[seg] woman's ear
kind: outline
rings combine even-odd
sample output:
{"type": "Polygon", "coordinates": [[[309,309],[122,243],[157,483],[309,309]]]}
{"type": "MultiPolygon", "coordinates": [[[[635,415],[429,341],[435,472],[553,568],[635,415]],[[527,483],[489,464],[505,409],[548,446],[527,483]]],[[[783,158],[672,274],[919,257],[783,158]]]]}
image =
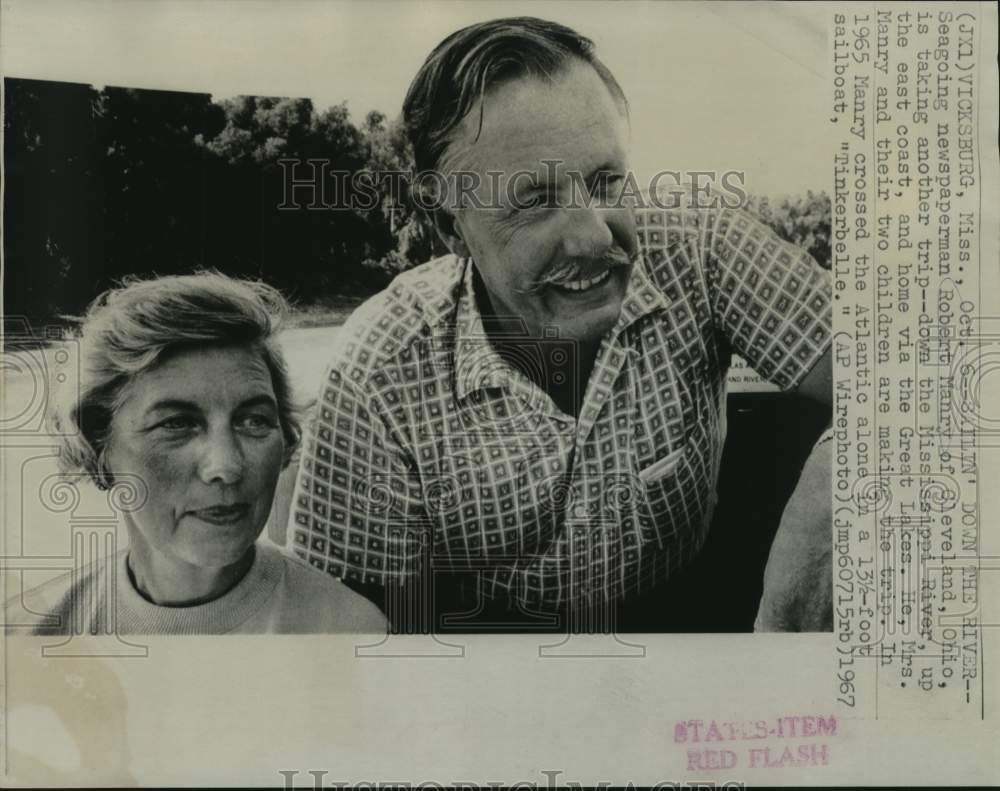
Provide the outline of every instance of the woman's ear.
{"type": "Polygon", "coordinates": [[[109,442],[110,444],[110,437],[106,437],[100,444],[100,450],[95,453],[94,460],[94,466],[92,472],[92,477],[99,490],[104,491],[109,491],[115,484],[112,463],[109,457],[110,453],[109,442]]]}
{"type": "MultiPolygon", "coordinates": [[[[297,463],[302,440],[303,428],[296,422],[290,430],[282,425],[283,445],[282,471],[294,463],[293,462],[297,463]]],[[[311,403],[306,408],[311,408],[315,405],[311,403]]]]}

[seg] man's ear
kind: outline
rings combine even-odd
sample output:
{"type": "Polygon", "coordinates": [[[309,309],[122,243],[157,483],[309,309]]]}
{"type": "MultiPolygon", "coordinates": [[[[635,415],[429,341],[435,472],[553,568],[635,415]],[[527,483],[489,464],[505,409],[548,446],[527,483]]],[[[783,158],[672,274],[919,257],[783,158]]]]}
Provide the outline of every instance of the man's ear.
{"type": "Polygon", "coordinates": [[[438,208],[430,212],[430,218],[438,235],[451,253],[459,257],[471,257],[471,251],[465,242],[459,229],[455,215],[443,208],[438,208]]]}

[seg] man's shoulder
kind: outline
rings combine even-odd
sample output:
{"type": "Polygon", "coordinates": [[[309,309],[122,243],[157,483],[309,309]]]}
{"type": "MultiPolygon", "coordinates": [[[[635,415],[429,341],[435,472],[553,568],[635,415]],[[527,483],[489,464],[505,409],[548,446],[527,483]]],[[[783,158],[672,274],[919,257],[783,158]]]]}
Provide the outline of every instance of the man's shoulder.
{"type": "Polygon", "coordinates": [[[464,260],[450,254],[432,260],[397,275],[389,286],[360,305],[344,323],[330,366],[352,380],[363,380],[413,354],[415,346],[426,341],[433,326],[446,319],[454,310],[464,267],[464,260]]]}
{"type": "Polygon", "coordinates": [[[638,242],[646,257],[649,277],[662,288],[694,283],[687,272],[703,274],[712,257],[729,250],[762,251],[771,256],[786,243],[771,229],[743,207],[727,205],[719,197],[702,205],[661,195],[656,199],[648,197],[635,211],[638,242]]]}
{"type": "Polygon", "coordinates": [[[720,196],[711,196],[703,202],[694,201],[688,196],[660,192],[643,194],[635,210],[636,224],[641,234],[646,231],[646,244],[653,245],[690,239],[707,231],[717,231],[735,224],[743,226],[761,225],[743,206],[733,206],[720,196]]]}
{"type": "Polygon", "coordinates": [[[689,202],[678,200],[676,196],[644,194],[634,212],[638,245],[644,255],[646,274],[656,287],[676,300],[689,292],[701,278],[704,265],[701,258],[705,230],[715,221],[713,210],[693,205],[689,202]]]}

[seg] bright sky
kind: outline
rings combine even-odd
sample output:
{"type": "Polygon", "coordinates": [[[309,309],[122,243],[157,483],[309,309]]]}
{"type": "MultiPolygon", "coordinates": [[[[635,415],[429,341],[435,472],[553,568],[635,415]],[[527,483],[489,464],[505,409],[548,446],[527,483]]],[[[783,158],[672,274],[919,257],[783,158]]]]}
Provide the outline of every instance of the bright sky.
{"type": "Polygon", "coordinates": [[[663,169],[745,169],[749,191],[769,195],[826,189],[830,168],[818,140],[826,133],[829,93],[825,78],[829,6],[823,3],[459,2],[282,0],[160,0],[154,3],[125,0],[0,0],[0,70],[6,76],[206,92],[218,99],[242,93],[310,97],[320,109],[346,99],[356,122],[371,108],[396,116],[409,82],[430,50],[448,33],[477,20],[525,14],[555,19],[595,39],[599,54],[623,86],[632,106],[633,164],[641,174],[663,169]]]}

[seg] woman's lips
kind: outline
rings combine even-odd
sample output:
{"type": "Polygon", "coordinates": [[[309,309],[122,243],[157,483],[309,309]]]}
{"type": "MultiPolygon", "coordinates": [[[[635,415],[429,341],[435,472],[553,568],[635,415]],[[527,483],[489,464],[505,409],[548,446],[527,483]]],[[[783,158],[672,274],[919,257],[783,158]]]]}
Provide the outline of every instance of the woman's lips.
{"type": "Polygon", "coordinates": [[[229,525],[240,521],[247,516],[250,510],[249,504],[245,503],[237,503],[232,505],[216,506],[194,510],[189,513],[201,520],[212,524],[223,525],[229,525]]]}

